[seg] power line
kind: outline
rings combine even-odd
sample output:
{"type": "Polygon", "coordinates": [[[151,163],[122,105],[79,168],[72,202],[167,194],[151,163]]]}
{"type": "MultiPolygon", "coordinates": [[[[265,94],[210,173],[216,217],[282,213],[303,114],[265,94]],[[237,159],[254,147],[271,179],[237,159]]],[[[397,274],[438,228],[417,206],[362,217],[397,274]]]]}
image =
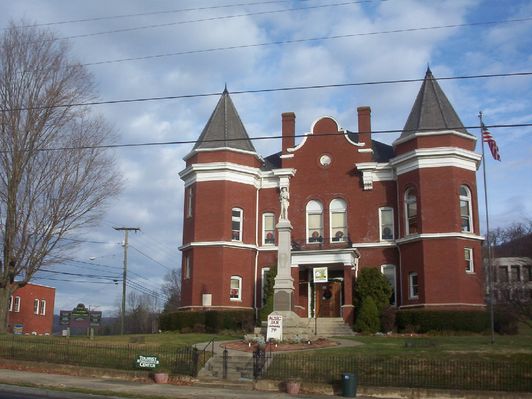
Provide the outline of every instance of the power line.
{"type": "Polygon", "coordinates": [[[97,275],[93,274],[75,273],[58,271],[45,269],[39,269],[38,273],[39,272],[43,272],[57,274],[72,276],[81,277],[85,277],[99,279],[108,279],[115,280],[120,279],[120,276],[108,275],[97,275]]]}
{"type": "Polygon", "coordinates": [[[129,246],[139,253],[150,260],[166,269],[169,271],[173,270],[172,269],[158,261],[153,258],[137,248],[131,244],[129,246]]]}
{"type": "Polygon", "coordinates": [[[347,38],[401,33],[457,28],[461,27],[491,25],[508,23],[525,22],[531,21],[532,17],[527,17],[518,19],[479,22],[423,27],[398,29],[383,31],[366,32],[310,38],[285,40],[259,43],[238,45],[205,49],[200,49],[177,52],[135,57],[101,61],[81,64],[85,66],[90,66],[115,63],[144,60],[174,56],[187,55],[229,50],[260,47],[278,45],[296,44],[300,43],[340,39],[347,38]]]}
{"type": "MultiPolygon", "coordinates": [[[[98,17],[60,21],[20,26],[24,28],[71,24],[76,23],[98,21],[116,19],[132,18],[133,17],[179,13],[195,11],[201,11],[215,9],[229,8],[243,6],[250,6],[280,3],[287,3],[291,0],[274,0],[270,1],[263,1],[247,3],[239,3],[222,5],[203,7],[187,8],[157,11],[138,13],[98,17]]],[[[5,31],[10,28],[4,28],[5,31]]],[[[308,0],[299,0],[302,1],[310,1],[308,0]]]]}
{"type": "Polygon", "coordinates": [[[114,282],[100,281],[80,280],[63,279],[48,277],[35,277],[34,280],[45,281],[57,281],[66,282],[81,283],[86,284],[84,283],[99,284],[115,285],[118,284],[114,282]]]}
{"type": "MultiPolygon", "coordinates": [[[[44,41],[51,41],[77,39],[82,38],[98,36],[109,34],[121,33],[158,28],[204,22],[210,22],[220,20],[225,20],[253,16],[283,13],[288,12],[309,10],[343,6],[364,3],[372,2],[376,0],[357,0],[339,3],[326,4],[304,7],[297,7],[285,9],[245,13],[196,19],[157,24],[153,24],[141,26],[104,31],[60,37],[49,39],[44,41]]],[[[383,2],[388,0],[377,0],[383,2]]]]}
{"type": "MultiPolygon", "coordinates": [[[[3,112],[12,112],[34,110],[57,108],[67,108],[81,106],[89,106],[128,103],[171,100],[193,98],[219,96],[224,93],[219,92],[214,92],[210,93],[203,93],[182,95],[150,97],[99,101],[65,104],[61,104],[50,106],[43,106],[12,108],[13,109],[4,108],[0,109],[3,112]]],[[[337,88],[361,86],[383,85],[422,82],[426,78],[416,78],[414,79],[400,79],[345,83],[316,85],[292,86],[273,88],[243,90],[237,91],[232,91],[230,95],[251,94],[292,91],[301,90],[310,90],[330,88],[337,88]]],[[[481,79],[504,77],[529,76],[532,75],[532,71],[469,75],[433,78],[437,81],[454,80],[481,79]]],[[[112,148],[112,145],[108,146],[101,146],[104,148],[112,148]]],[[[75,147],[79,149],[85,147],[75,147]]],[[[93,149],[99,147],[89,147],[93,149]]]]}

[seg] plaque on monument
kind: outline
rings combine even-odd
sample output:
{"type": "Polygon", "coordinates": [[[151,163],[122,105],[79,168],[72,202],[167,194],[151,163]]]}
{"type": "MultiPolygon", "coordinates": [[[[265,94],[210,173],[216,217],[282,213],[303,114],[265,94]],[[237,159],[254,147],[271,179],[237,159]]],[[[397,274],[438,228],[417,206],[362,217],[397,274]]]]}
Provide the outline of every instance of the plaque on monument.
{"type": "Polygon", "coordinates": [[[283,319],[282,315],[272,313],[268,316],[267,325],[267,340],[273,339],[277,341],[282,341],[282,324],[283,319]]]}

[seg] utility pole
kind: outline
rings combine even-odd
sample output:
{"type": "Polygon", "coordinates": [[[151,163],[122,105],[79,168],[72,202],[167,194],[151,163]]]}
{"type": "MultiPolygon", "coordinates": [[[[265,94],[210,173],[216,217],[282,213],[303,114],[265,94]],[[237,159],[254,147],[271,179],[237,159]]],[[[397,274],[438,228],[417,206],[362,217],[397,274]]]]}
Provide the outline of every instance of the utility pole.
{"type": "Polygon", "coordinates": [[[140,231],[140,228],[134,227],[114,227],[112,228],[118,231],[124,231],[124,246],[123,244],[124,249],[123,270],[123,280],[121,314],[121,327],[120,331],[122,336],[124,333],[125,310],[126,296],[126,292],[127,270],[127,262],[128,240],[128,235],[129,231],[140,231]]]}

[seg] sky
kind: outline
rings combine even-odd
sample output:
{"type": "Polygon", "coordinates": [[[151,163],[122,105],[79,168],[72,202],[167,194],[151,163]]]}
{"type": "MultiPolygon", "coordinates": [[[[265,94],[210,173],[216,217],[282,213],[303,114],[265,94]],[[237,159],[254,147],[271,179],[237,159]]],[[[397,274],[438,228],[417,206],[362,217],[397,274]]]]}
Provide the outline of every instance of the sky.
{"type": "MultiPolygon", "coordinates": [[[[356,107],[371,106],[373,131],[402,130],[421,82],[243,93],[236,92],[281,88],[423,78],[428,65],[436,78],[532,72],[532,0],[381,0],[365,1],[325,0],[275,1],[233,0],[116,0],[110,1],[0,0],[0,28],[5,28],[10,21],[38,24],[70,42],[72,58],[83,64],[92,73],[100,101],[208,94],[212,95],[92,106],[94,113],[102,115],[114,127],[120,144],[197,140],[226,85],[251,139],[280,136],[282,112],[296,113],[296,134],[306,134],[314,120],[326,115],[334,117],[344,129],[357,131],[356,107]]],[[[75,234],[80,243],[68,262],[53,269],[61,273],[40,273],[35,282],[56,287],[55,313],[82,303],[109,316],[117,312],[121,299],[124,232],[112,227],[139,227],[141,232],[129,234],[128,265],[128,292],[155,292],[161,306],[164,299],[159,291],[165,275],[171,269],[180,268],[184,185],[177,174],[186,166],[182,158],[191,151],[193,144],[118,148],[112,151],[125,182],[122,194],[110,202],[99,226],[75,234]]],[[[532,217],[532,127],[490,128],[500,150],[502,161],[486,160],[491,227],[500,227],[532,217]]],[[[478,137],[478,113],[483,112],[485,125],[520,125],[532,123],[532,76],[443,80],[439,82],[466,127],[478,137]]],[[[261,139],[253,142],[259,154],[267,156],[280,150],[279,139],[261,139]]],[[[480,222],[485,233],[484,193],[481,169],[478,174],[480,222]]],[[[400,133],[373,134],[373,139],[391,144],[400,133]]]]}

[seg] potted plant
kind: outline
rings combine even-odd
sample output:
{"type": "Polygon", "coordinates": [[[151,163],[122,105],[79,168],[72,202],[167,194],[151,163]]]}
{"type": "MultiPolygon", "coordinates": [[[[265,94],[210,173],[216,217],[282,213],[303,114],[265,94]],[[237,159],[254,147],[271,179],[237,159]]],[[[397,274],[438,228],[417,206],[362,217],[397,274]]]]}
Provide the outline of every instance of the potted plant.
{"type": "Polygon", "coordinates": [[[291,378],[286,381],[285,386],[286,384],[286,392],[291,395],[295,395],[299,394],[301,381],[298,379],[291,378]]]}
{"type": "Polygon", "coordinates": [[[169,379],[169,373],[167,369],[162,367],[158,367],[154,369],[153,378],[154,382],[158,384],[167,384],[169,379]]]}

